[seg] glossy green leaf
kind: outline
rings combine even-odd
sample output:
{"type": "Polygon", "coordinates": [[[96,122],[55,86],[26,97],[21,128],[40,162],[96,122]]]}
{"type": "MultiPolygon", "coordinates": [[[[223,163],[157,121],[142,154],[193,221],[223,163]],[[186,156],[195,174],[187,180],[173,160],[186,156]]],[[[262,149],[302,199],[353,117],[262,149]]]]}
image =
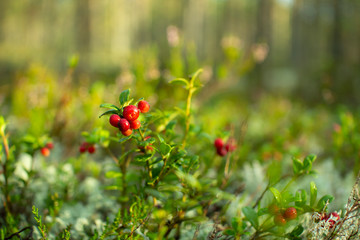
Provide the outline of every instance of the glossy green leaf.
{"type": "Polygon", "coordinates": [[[317,189],[316,184],[312,181],[310,184],[310,206],[314,206],[315,202],[316,202],[317,194],[317,189]]]}
{"type": "Polygon", "coordinates": [[[165,156],[165,155],[169,154],[172,149],[171,146],[163,142],[161,144],[160,142],[159,150],[161,154],[161,155],[165,156]]]}
{"type": "Polygon", "coordinates": [[[317,208],[319,210],[324,210],[322,209],[326,206],[327,202],[330,203],[334,200],[334,197],[330,195],[326,195],[324,196],[318,201],[317,208]]]}
{"type": "Polygon", "coordinates": [[[120,112],[120,109],[116,106],[114,104],[104,103],[105,104],[101,104],[100,107],[101,108],[109,108],[114,109],[120,112]]]}
{"type": "Polygon", "coordinates": [[[114,114],[118,114],[119,112],[119,111],[115,109],[110,109],[112,110],[109,110],[101,114],[99,117],[100,118],[105,115],[114,114]]]}
{"type": "Polygon", "coordinates": [[[242,211],[246,218],[256,230],[257,228],[258,230],[259,224],[258,216],[256,212],[253,208],[249,207],[245,207],[241,209],[243,210],[242,211]]]}
{"type": "Polygon", "coordinates": [[[282,198],[281,194],[276,188],[272,187],[269,189],[271,191],[274,196],[274,197],[278,204],[281,204],[282,202],[282,198]]]}
{"type": "Polygon", "coordinates": [[[174,83],[183,85],[184,87],[188,88],[189,86],[189,81],[183,78],[176,78],[172,80],[168,83],[174,84],[174,83]]]}
{"type": "Polygon", "coordinates": [[[296,176],[303,168],[303,164],[299,159],[295,158],[292,159],[293,163],[293,171],[296,176]]]}
{"type": "Polygon", "coordinates": [[[154,155],[150,154],[142,154],[138,155],[134,158],[136,161],[143,162],[147,161],[154,155]]]}
{"type": "Polygon", "coordinates": [[[131,89],[127,89],[127,90],[122,91],[119,96],[119,102],[122,107],[128,100],[129,102],[130,90],[131,89]]]}

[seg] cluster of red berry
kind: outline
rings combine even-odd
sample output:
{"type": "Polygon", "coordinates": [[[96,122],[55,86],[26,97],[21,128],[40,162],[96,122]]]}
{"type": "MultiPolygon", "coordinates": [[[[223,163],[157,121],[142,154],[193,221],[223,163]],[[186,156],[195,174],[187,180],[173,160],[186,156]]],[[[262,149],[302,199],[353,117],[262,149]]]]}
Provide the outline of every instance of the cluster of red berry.
{"type": "Polygon", "coordinates": [[[285,211],[281,211],[281,209],[276,205],[274,204],[269,207],[269,212],[274,215],[274,223],[278,226],[283,226],[288,222],[286,221],[292,220],[297,218],[297,212],[296,208],[292,207],[288,207],[285,211]]]}
{"type": "Polygon", "coordinates": [[[324,213],[324,215],[323,213],[320,220],[324,220],[330,224],[330,228],[333,228],[335,224],[339,219],[340,221],[340,217],[337,212],[333,212],[329,214],[324,213]]]}
{"type": "Polygon", "coordinates": [[[50,154],[50,150],[53,149],[54,145],[52,142],[48,142],[45,146],[40,149],[41,154],[46,157],[48,157],[50,154]]]}
{"type": "Polygon", "coordinates": [[[91,154],[93,154],[96,150],[95,145],[91,143],[85,142],[84,142],[80,145],[79,149],[80,153],[85,153],[87,151],[91,154]]]}
{"type": "Polygon", "coordinates": [[[117,128],[121,131],[124,136],[128,136],[132,134],[132,130],[138,129],[141,127],[141,123],[138,119],[140,112],[145,113],[149,111],[150,107],[149,103],[143,100],[139,101],[138,106],[131,105],[124,107],[122,117],[117,114],[112,114],[110,117],[109,121],[111,125],[117,128]]]}
{"type": "Polygon", "coordinates": [[[217,154],[220,156],[224,156],[229,152],[231,152],[235,150],[237,146],[234,138],[229,138],[229,139],[225,145],[223,141],[221,138],[216,138],[214,142],[214,145],[216,149],[217,154]]]}

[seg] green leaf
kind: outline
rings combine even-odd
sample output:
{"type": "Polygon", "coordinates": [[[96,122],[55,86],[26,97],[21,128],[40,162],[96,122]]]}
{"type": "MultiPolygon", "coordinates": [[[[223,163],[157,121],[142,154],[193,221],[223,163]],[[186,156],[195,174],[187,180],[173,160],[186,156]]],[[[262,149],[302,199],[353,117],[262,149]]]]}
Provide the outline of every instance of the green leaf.
{"type": "Polygon", "coordinates": [[[118,136],[121,137],[118,141],[119,143],[123,143],[129,140],[134,136],[132,135],[126,137],[122,137],[123,135],[119,133],[118,136]]]}
{"type": "Polygon", "coordinates": [[[274,197],[278,204],[281,204],[282,203],[282,199],[281,194],[276,188],[272,187],[269,189],[271,191],[274,196],[274,197]]]}
{"type": "Polygon", "coordinates": [[[143,97],[139,99],[133,104],[136,105],[142,100],[144,100],[144,99],[143,97]]]}
{"type": "Polygon", "coordinates": [[[193,175],[185,173],[181,171],[176,171],[175,173],[178,177],[179,178],[183,181],[184,181],[190,186],[194,188],[199,189],[201,188],[201,184],[200,183],[193,175]]]}
{"type": "Polygon", "coordinates": [[[119,178],[123,175],[122,174],[121,172],[112,171],[108,171],[107,173],[106,171],[105,177],[108,178],[119,178]]]}
{"type": "Polygon", "coordinates": [[[191,81],[194,81],[203,70],[204,69],[198,69],[191,77],[191,81]]]}
{"type": "Polygon", "coordinates": [[[326,206],[327,202],[330,203],[334,200],[334,197],[330,195],[326,195],[324,196],[318,201],[317,208],[320,212],[321,209],[322,211],[325,206],[326,206]]]}
{"type": "Polygon", "coordinates": [[[104,103],[105,104],[101,104],[100,107],[101,108],[107,108],[114,109],[120,112],[120,109],[116,106],[114,104],[104,103]]]}
{"type": "Polygon", "coordinates": [[[303,168],[303,163],[298,159],[294,157],[292,160],[293,160],[293,171],[296,176],[303,168]]]}
{"type": "Polygon", "coordinates": [[[304,171],[308,172],[311,171],[312,165],[312,161],[307,158],[304,159],[303,167],[304,171]]]}
{"type": "Polygon", "coordinates": [[[226,229],[221,233],[228,236],[234,236],[235,235],[235,231],[232,229],[226,229]]]}
{"type": "Polygon", "coordinates": [[[317,196],[317,189],[316,184],[312,181],[310,184],[310,206],[314,206],[317,196]]]}
{"type": "Polygon", "coordinates": [[[161,142],[159,147],[159,151],[161,154],[161,155],[165,156],[170,153],[171,149],[172,150],[171,146],[163,142],[161,142]]]}
{"type": "Polygon", "coordinates": [[[231,219],[231,223],[232,227],[235,231],[235,232],[240,233],[242,230],[242,221],[240,217],[234,217],[231,219]]]}
{"type": "Polygon", "coordinates": [[[136,161],[143,162],[147,161],[154,155],[150,154],[142,154],[138,155],[134,158],[136,161]]]}
{"type": "Polygon", "coordinates": [[[295,205],[299,207],[301,207],[305,205],[307,200],[307,194],[305,190],[303,189],[301,189],[301,191],[296,192],[295,201],[295,205]]]}
{"type": "Polygon", "coordinates": [[[313,154],[309,155],[304,159],[307,160],[312,163],[316,160],[317,156],[313,154]]]}
{"type": "Polygon", "coordinates": [[[242,208],[242,211],[246,218],[251,224],[255,229],[258,229],[259,225],[258,216],[256,212],[253,208],[249,207],[246,207],[242,208]]]}
{"type": "Polygon", "coordinates": [[[122,107],[128,100],[129,102],[130,90],[131,89],[127,89],[127,90],[122,91],[119,96],[119,102],[122,107]]]}
{"type": "Polygon", "coordinates": [[[172,80],[168,83],[174,84],[172,83],[177,83],[182,85],[186,87],[187,89],[189,86],[189,81],[183,78],[176,78],[172,80]]]}
{"type": "Polygon", "coordinates": [[[291,232],[287,234],[290,239],[295,239],[293,240],[302,239],[298,237],[303,233],[304,229],[304,227],[300,224],[296,226],[291,232]]]}
{"type": "Polygon", "coordinates": [[[110,109],[112,110],[109,110],[101,114],[99,117],[100,118],[105,115],[114,114],[119,114],[119,111],[115,109],[110,109]]]}

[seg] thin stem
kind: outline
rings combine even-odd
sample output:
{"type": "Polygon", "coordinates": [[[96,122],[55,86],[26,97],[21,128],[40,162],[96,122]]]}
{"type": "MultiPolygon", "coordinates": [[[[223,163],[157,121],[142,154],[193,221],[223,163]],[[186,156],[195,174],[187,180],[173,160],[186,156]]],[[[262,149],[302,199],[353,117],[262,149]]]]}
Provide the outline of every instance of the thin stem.
{"type": "Polygon", "coordinates": [[[139,127],[138,131],[143,141],[145,141],[145,138],[140,128],[139,127]]]}
{"type": "Polygon", "coordinates": [[[105,148],[108,153],[110,156],[118,166],[119,162],[117,158],[116,157],[108,147],[105,148]]]}
{"type": "Polygon", "coordinates": [[[193,89],[193,83],[194,82],[190,81],[190,85],[188,94],[187,99],[186,105],[185,122],[185,131],[183,140],[182,144],[182,148],[184,149],[186,145],[186,141],[189,130],[190,125],[190,121],[191,103],[192,95],[194,90],[193,89]]]}
{"type": "Polygon", "coordinates": [[[0,132],[2,138],[5,151],[5,156],[6,158],[4,163],[3,164],[3,170],[5,183],[4,184],[4,198],[5,196],[4,206],[8,213],[10,214],[10,206],[11,202],[9,194],[8,178],[7,169],[7,163],[10,157],[10,153],[9,148],[7,137],[3,131],[0,132]]]}
{"type": "Polygon", "coordinates": [[[160,181],[163,176],[165,168],[166,168],[167,158],[166,158],[162,160],[164,161],[164,163],[161,169],[157,179],[156,180],[154,184],[155,187],[160,181]]]}
{"type": "MultiPolygon", "coordinates": [[[[147,172],[148,170],[148,175],[151,181],[152,179],[152,172],[150,166],[149,160],[146,161],[147,172]]],[[[142,139],[142,141],[145,141],[145,138],[140,128],[139,127],[138,131],[142,139]]]]}

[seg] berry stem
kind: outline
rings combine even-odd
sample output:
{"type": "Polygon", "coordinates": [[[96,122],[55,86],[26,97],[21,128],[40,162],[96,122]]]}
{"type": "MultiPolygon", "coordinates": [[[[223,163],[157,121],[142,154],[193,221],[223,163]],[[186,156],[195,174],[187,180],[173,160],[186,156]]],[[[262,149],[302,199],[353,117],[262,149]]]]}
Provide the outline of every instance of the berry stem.
{"type": "Polygon", "coordinates": [[[145,140],[145,138],[140,128],[138,130],[141,137],[144,142],[145,140]]]}
{"type": "MultiPolygon", "coordinates": [[[[152,180],[152,172],[150,166],[149,160],[147,160],[146,163],[148,174],[150,180],[152,180]]],[[[145,141],[145,138],[140,128],[138,130],[140,135],[142,139],[142,141],[145,141]]]]}

